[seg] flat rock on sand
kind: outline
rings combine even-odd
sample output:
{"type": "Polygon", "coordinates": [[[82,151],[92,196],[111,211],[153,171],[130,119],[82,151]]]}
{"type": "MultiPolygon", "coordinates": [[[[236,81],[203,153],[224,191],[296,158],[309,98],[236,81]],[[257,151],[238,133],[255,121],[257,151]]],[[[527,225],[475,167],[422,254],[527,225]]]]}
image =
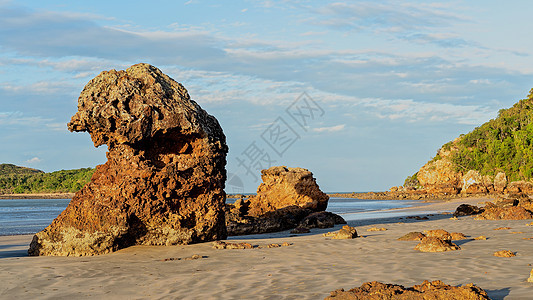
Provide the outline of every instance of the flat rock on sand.
{"type": "Polygon", "coordinates": [[[364,283],[361,287],[353,288],[348,291],[340,290],[333,291],[329,297],[326,297],[326,300],[340,299],[345,300],[362,300],[366,299],[373,300],[393,299],[404,300],[424,300],[433,299],[437,300],[462,299],[469,299],[473,300],[490,299],[487,294],[483,289],[472,284],[468,284],[463,286],[451,286],[446,284],[441,281],[436,281],[430,282],[426,280],[422,284],[407,288],[403,286],[394,284],[387,284],[375,281],[364,283]]]}

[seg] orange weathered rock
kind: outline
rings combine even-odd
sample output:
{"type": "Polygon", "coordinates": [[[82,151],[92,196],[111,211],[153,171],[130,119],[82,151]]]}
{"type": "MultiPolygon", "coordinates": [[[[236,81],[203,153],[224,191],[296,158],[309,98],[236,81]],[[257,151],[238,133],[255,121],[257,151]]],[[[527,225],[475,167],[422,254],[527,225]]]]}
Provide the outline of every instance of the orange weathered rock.
{"type": "Polygon", "coordinates": [[[530,273],[530,276],[527,281],[533,283],[533,268],[530,273]]]}
{"type": "Polygon", "coordinates": [[[248,216],[260,216],[271,211],[290,206],[296,206],[314,211],[324,211],[327,207],[329,197],[321,191],[312,173],[306,169],[300,168],[288,168],[284,166],[277,166],[261,171],[261,177],[263,181],[259,186],[257,190],[257,195],[249,198],[248,216]]]}
{"type": "MultiPolygon", "coordinates": [[[[428,193],[441,194],[456,194],[460,191],[460,187],[462,183],[462,174],[455,171],[453,163],[445,156],[443,158],[435,161],[429,162],[425,165],[421,167],[417,174],[417,177],[421,185],[428,193]]],[[[442,157],[443,149],[439,152],[442,157]]]]}
{"type": "Polygon", "coordinates": [[[347,291],[342,289],[331,292],[329,297],[324,298],[327,300],[337,299],[342,300],[380,300],[384,299],[399,300],[426,300],[431,299],[438,300],[459,299],[482,300],[490,299],[487,294],[482,288],[478,287],[471,283],[463,286],[451,286],[446,284],[439,280],[430,282],[426,280],[421,284],[406,288],[404,286],[393,284],[387,284],[375,281],[365,283],[359,287],[354,288],[347,291]]]}
{"type": "Polygon", "coordinates": [[[192,100],[184,87],[151,65],[137,64],[124,71],[106,71],[91,80],[82,91],[78,101],[78,111],[68,124],[69,131],[88,131],[96,147],[107,144],[108,148],[106,163],[97,167],[90,183],[75,195],[66,209],[46,228],[35,235],[29,249],[29,255],[92,255],[106,253],[133,245],[163,245],[186,244],[226,238],[224,207],[225,195],[224,191],[226,155],[228,150],[223,132],[217,120],[192,100]]]}

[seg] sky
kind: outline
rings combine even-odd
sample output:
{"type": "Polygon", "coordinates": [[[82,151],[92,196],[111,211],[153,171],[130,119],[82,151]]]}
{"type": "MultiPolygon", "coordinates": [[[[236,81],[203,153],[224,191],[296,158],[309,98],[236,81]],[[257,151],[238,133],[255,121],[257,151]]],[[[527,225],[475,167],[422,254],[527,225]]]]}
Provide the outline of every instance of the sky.
{"type": "Polygon", "coordinates": [[[0,0],[0,163],[10,163],[50,171],[96,166],[105,162],[106,145],[95,149],[88,133],[70,133],[65,126],[77,109],[77,98],[87,82],[104,70],[121,70],[140,62],[150,63],[184,85],[193,99],[220,121],[229,145],[227,192],[255,192],[260,182],[260,169],[276,165],[307,168],[312,172],[322,190],[329,192],[380,191],[399,185],[435,155],[443,144],[495,117],[499,109],[506,108],[526,97],[533,85],[533,39],[528,38],[528,29],[533,28],[533,1],[345,1],[182,1],[25,1],[0,0]]]}

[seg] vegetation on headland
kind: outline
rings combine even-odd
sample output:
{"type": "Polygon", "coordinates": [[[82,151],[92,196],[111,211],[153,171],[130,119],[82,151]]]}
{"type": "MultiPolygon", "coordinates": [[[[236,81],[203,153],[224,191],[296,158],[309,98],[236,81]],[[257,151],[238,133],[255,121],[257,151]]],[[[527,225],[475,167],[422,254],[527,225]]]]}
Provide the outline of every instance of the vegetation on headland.
{"type": "Polygon", "coordinates": [[[64,170],[47,173],[38,170],[16,166],[11,164],[0,164],[0,194],[13,194],[50,193],[73,193],[79,191],[85,184],[89,182],[94,172],[95,168],[86,168],[70,170],[64,170]]]}
{"type": "MultiPolygon", "coordinates": [[[[441,159],[441,150],[450,151],[449,159],[454,165],[457,172],[466,172],[470,170],[476,170],[482,175],[495,175],[499,172],[504,172],[509,181],[528,180],[533,179],[533,88],[526,99],[521,100],[508,109],[500,109],[497,118],[491,120],[476,128],[468,134],[462,135],[457,139],[444,145],[432,161],[441,159]]],[[[405,180],[406,184],[415,180],[417,173],[405,180]]]]}

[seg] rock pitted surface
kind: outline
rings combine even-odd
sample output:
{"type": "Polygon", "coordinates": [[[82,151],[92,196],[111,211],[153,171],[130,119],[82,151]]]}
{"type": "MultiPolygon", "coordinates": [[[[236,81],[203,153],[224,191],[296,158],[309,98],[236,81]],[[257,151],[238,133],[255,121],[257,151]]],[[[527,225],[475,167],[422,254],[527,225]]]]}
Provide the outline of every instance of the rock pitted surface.
{"type": "Polygon", "coordinates": [[[438,300],[461,299],[479,300],[486,299],[490,299],[487,294],[482,288],[478,287],[471,283],[463,286],[451,286],[446,284],[439,280],[430,282],[426,280],[421,284],[406,288],[404,286],[393,284],[387,284],[375,281],[365,283],[359,287],[353,288],[346,292],[342,289],[331,292],[330,296],[325,298],[329,300],[333,299],[348,300],[380,300],[384,299],[399,300],[426,300],[431,299],[438,300]]]}
{"type": "Polygon", "coordinates": [[[224,207],[225,195],[224,191],[226,155],[228,150],[223,132],[217,120],[206,112],[190,98],[185,88],[153,66],[146,64],[137,64],[124,71],[112,71],[103,72],[87,84],[79,97],[78,110],[68,125],[69,131],[88,131],[96,147],[107,144],[108,148],[106,163],[97,167],[90,183],[75,195],[66,209],[45,229],[35,235],[29,250],[29,255],[92,255],[110,252],[133,245],[162,245],[185,244],[225,238],[224,207]]]}
{"type": "Polygon", "coordinates": [[[327,207],[329,197],[320,190],[312,173],[306,169],[300,168],[288,168],[284,166],[277,166],[261,171],[261,177],[263,181],[259,186],[257,190],[257,195],[249,198],[249,206],[248,215],[256,217],[275,210],[290,206],[296,206],[314,211],[324,211],[327,207]]]}

